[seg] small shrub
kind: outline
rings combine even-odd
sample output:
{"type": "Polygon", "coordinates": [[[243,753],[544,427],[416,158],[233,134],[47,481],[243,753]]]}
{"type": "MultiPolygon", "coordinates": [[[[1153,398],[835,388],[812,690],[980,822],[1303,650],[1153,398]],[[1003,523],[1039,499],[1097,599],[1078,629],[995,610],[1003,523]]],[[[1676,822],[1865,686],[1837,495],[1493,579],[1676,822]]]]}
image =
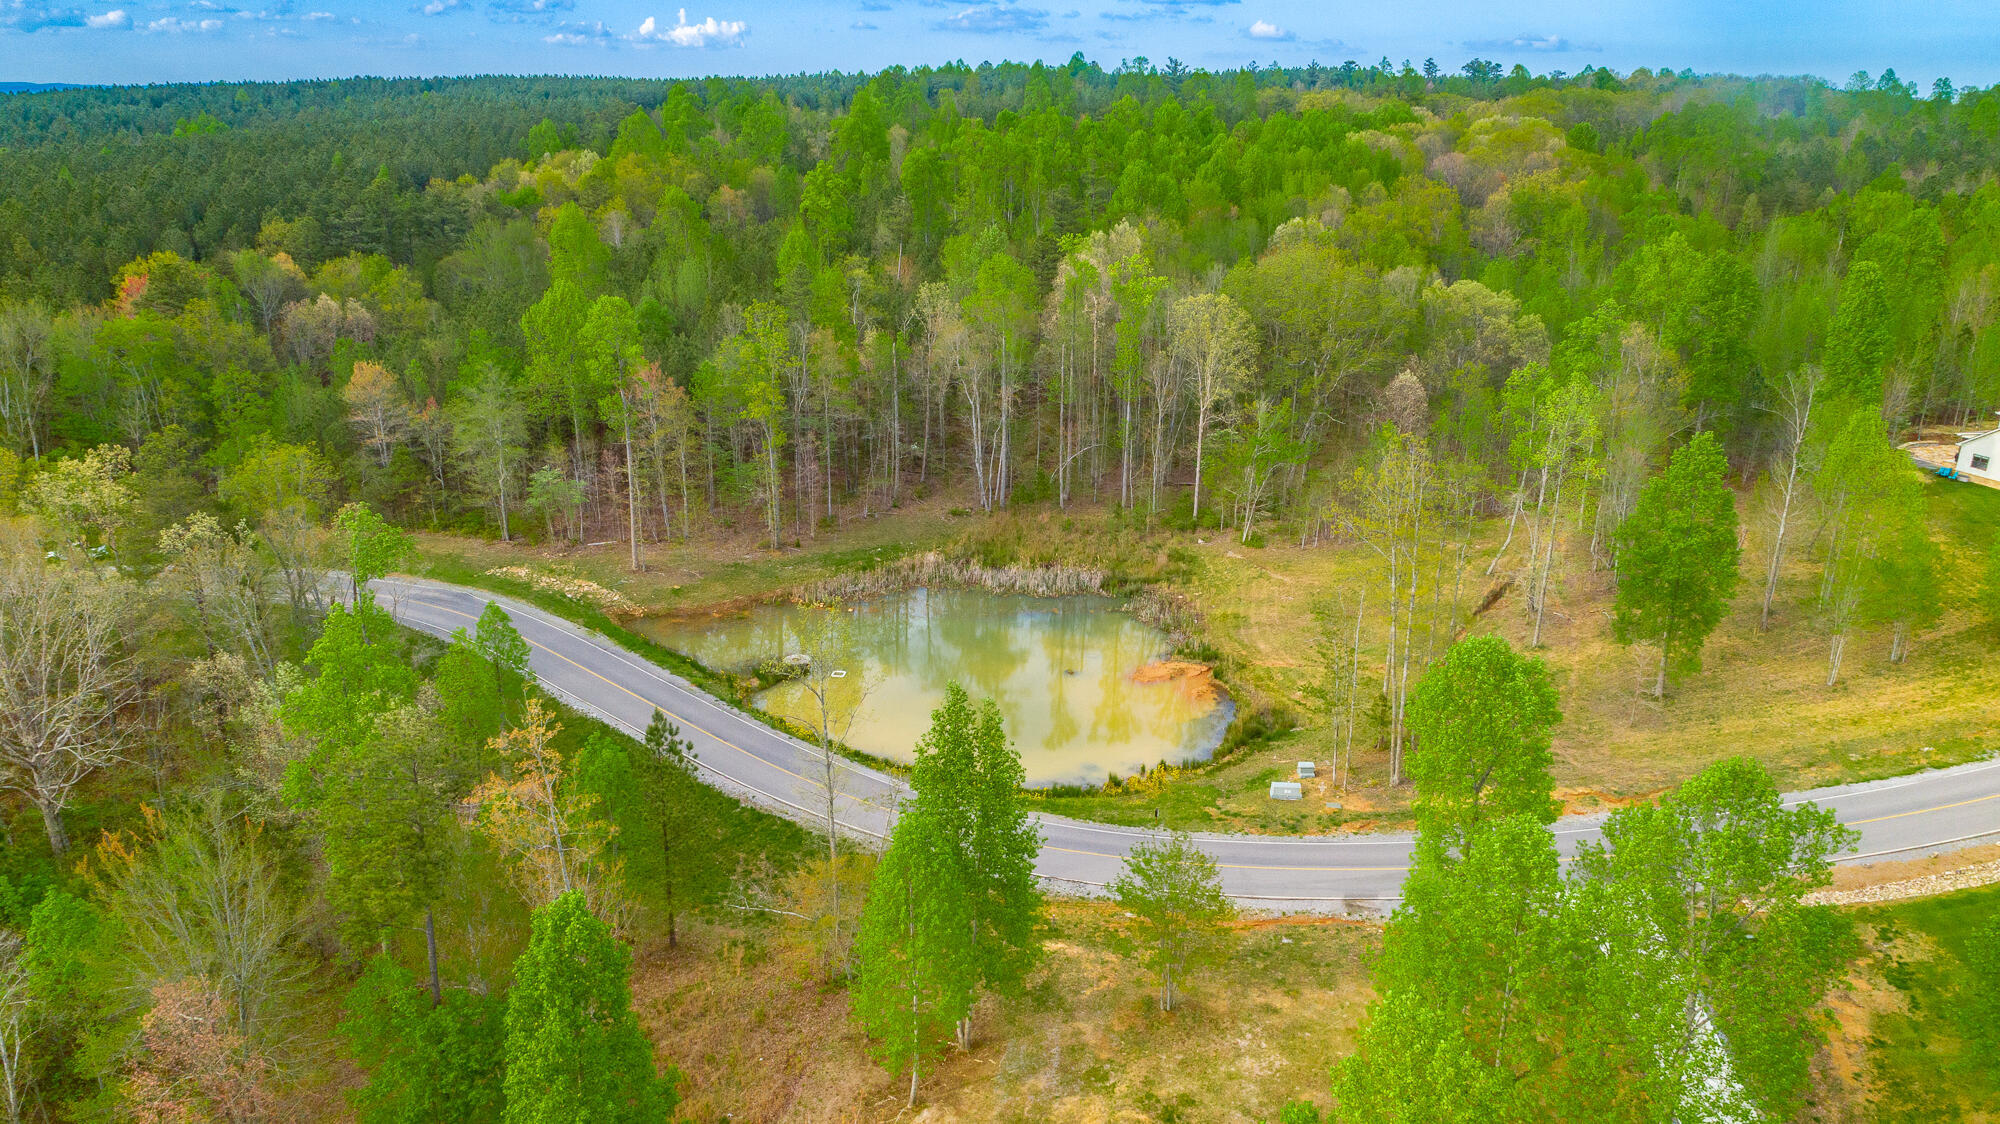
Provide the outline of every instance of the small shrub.
{"type": "Polygon", "coordinates": [[[1323,1118],[1320,1109],[1312,1102],[1301,1100],[1287,1102],[1281,1109],[1278,1119],[1278,1124],[1321,1124],[1323,1118]]]}

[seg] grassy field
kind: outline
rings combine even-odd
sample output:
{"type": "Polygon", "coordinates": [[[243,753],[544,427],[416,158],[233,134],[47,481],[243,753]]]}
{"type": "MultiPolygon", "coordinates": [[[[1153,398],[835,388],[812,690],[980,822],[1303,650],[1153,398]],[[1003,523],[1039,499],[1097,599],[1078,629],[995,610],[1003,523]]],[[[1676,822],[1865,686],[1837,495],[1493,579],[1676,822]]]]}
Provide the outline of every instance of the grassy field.
{"type": "Polygon", "coordinates": [[[1972,1124],[2000,1120],[2000,1060],[1967,1039],[1961,996],[1973,982],[1963,960],[1974,931],[2000,913],[2000,885],[1855,911],[1868,951],[1830,1005],[1838,1028],[1816,1067],[1819,1111],[1815,1118],[1829,1122],[1966,1122],[1972,1124]]]}
{"type": "MultiPolygon", "coordinates": [[[[2000,491],[1934,480],[1929,489],[1933,528],[1945,560],[1945,612],[1900,666],[1889,664],[1886,628],[1854,634],[1839,684],[1825,687],[1827,644],[1810,611],[1817,578],[1811,519],[1797,520],[1771,629],[1762,632],[1757,617],[1771,521],[1764,496],[1743,496],[1744,577],[1732,612],[1709,641],[1702,671],[1674,684],[1664,705],[1647,696],[1652,656],[1611,642],[1609,574],[1592,570],[1579,543],[1557,576],[1540,651],[1558,678],[1565,717],[1555,740],[1557,792],[1571,811],[1588,811],[1650,797],[1727,753],[1749,753],[1763,761],[1789,789],[1880,777],[1980,757],[2000,745],[2000,661],[1988,657],[1996,631],[1969,607],[2000,516],[2000,491]]],[[[1303,717],[1300,728],[1250,742],[1223,760],[1106,790],[1045,796],[1047,810],[1108,821],[1261,832],[1359,830],[1405,825],[1408,789],[1387,786],[1386,754],[1371,744],[1358,753],[1344,789],[1323,775],[1298,803],[1268,800],[1268,781],[1291,777],[1298,760],[1330,761],[1334,735],[1311,715],[1313,606],[1369,588],[1370,558],[1353,546],[1298,547],[1279,540],[1262,549],[1168,533],[1145,535],[1103,510],[968,517],[935,501],[888,516],[851,522],[797,548],[772,553],[745,537],[649,547],[645,574],[628,573],[623,543],[564,550],[425,535],[421,548],[431,574],[534,596],[522,583],[486,572],[508,566],[595,582],[654,616],[712,613],[797,590],[805,583],[922,550],[941,549],[999,563],[1095,565],[1184,592],[1203,614],[1200,639],[1217,658],[1219,677],[1242,702],[1303,717]]],[[[1521,598],[1510,588],[1469,626],[1526,645],[1529,627],[1521,598]]],[[[1505,529],[1497,519],[1485,532],[1466,586],[1468,602],[1506,574],[1513,559],[1503,559],[1492,579],[1482,573],[1505,529]]],[[[618,616],[572,600],[536,595],[535,600],[590,624],[616,630],[618,616]]],[[[621,629],[620,640],[656,649],[621,629]]]]}
{"type": "MultiPolygon", "coordinates": [[[[981,1005],[972,1049],[947,1051],[939,1069],[925,1079],[914,1116],[903,1107],[908,1087],[875,1064],[848,1019],[845,992],[812,982],[784,955],[771,927],[723,918],[700,929],[673,954],[657,946],[642,952],[633,982],[641,1018],[660,1051],[688,1074],[683,1113],[692,1120],[751,1119],[770,1121],[1160,1122],[1231,1124],[1272,1121],[1286,1101],[1306,1100],[1329,1107],[1329,1068],[1348,1053],[1372,995],[1367,971],[1381,940],[1380,923],[1301,918],[1247,918],[1235,923],[1231,953],[1223,964],[1196,975],[1183,1005],[1171,1015],[1157,1012],[1152,985],[1121,948],[1122,914],[1104,902],[1051,902],[1044,959],[1022,1000],[981,1005]]],[[[1853,910],[1865,951],[1828,998],[1830,1040],[1816,1060],[1809,1103],[1798,1119],[1833,1124],[2000,1120],[2000,1069],[1966,1045],[1957,1000],[1966,975],[1960,959],[1972,930],[2000,910],[2000,886],[1853,910]]],[[[1934,860],[1845,871],[1858,884],[1927,872],[1934,860]]]]}
{"type": "MultiPolygon", "coordinates": [[[[1324,920],[1247,920],[1236,924],[1233,953],[1224,965],[1197,974],[1183,1003],[1168,1015],[1157,1011],[1153,986],[1117,948],[1123,917],[1102,903],[1056,902],[1051,910],[1045,956],[1022,1001],[984,1004],[976,1014],[973,1048],[950,1052],[920,1091],[918,1119],[1006,1122],[1209,1121],[1237,1124],[1274,1120],[1285,1102],[1304,1098],[1327,1106],[1330,1063],[1350,1051],[1353,1032],[1370,997],[1365,963],[1379,945],[1379,927],[1324,920]]],[[[873,1062],[848,1019],[845,993],[806,980],[758,931],[720,925],[700,932],[674,955],[656,947],[642,955],[633,984],[640,1017],[656,1044],[689,1075],[682,1113],[689,1119],[819,1122],[906,1120],[907,1087],[873,1062]]]]}

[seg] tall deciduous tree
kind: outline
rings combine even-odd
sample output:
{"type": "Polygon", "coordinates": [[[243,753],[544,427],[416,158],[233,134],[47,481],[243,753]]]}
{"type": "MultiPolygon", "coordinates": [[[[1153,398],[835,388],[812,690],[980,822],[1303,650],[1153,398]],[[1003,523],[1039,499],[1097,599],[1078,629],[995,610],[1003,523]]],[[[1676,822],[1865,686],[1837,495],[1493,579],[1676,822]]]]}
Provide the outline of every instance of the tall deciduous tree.
{"type": "Polygon", "coordinates": [[[1851,926],[1830,906],[1805,906],[1804,894],[1829,882],[1832,858],[1857,838],[1826,809],[1809,804],[1789,808],[1761,764],[1739,756],[1713,764],[1657,805],[1620,809],[1606,822],[1602,844],[1587,844],[1577,860],[1581,908],[1601,942],[1616,1016],[1658,1119],[1718,1121],[1743,1118],[1746,1107],[1780,1119],[1796,1112],[1826,1026],[1813,1012],[1852,954],[1851,926]]]}
{"type": "Polygon", "coordinates": [[[1899,494],[1899,475],[1907,472],[1900,455],[1885,439],[1879,416],[1872,406],[1853,408],[1844,425],[1834,436],[1814,480],[1814,490],[1823,506],[1826,537],[1818,602],[1819,622],[1829,639],[1828,687],[1837,683],[1849,633],[1867,608],[1875,566],[1887,540],[1886,531],[1896,524],[1886,501],[1899,494]]]}
{"type": "Polygon", "coordinates": [[[924,1065],[943,1048],[948,1032],[964,1018],[973,1001],[980,971],[972,942],[973,917],[963,867],[953,849],[953,828],[947,810],[933,806],[919,796],[902,811],[872,882],[856,940],[857,970],[851,994],[854,1019],[875,1041],[874,1051],[896,1072],[909,1071],[909,1102],[913,1106],[924,1065]]]}
{"type": "Polygon", "coordinates": [[[509,514],[510,496],[518,505],[520,471],[526,456],[527,431],[519,398],[503,370],[497,365],[487,365],[451,406],[453,443],[480,491],[496,501],[502,541],[512,541],[509,514]]]}
{"type": "Polygon", "coordinates": [[[49,564],[30,537],[0,530],[0,786],[31,801],[40,813],[51,850],[61,856],[70,846],[63,813],[76,786],[95,771],[117,761],[136,730],[121,721],[119,712],[139,698],[140,680],[123,633],[130,621],[131,587],[121,576],[66,564],[49,564]]]}
{"type": "Polygon", "coordinates": [[[1247,313],[1231,298],[1222,294],[1195,294],[1175,303],[1169,313],[1169,334],[1174,360],[1184,367],[1196,415],[1195,473],[1192,497],[1194,521],[1199,525],[1203,466],[1207,434],[1247,376],[1256,353],[1255,328],[1247,313]]]}
{"type": "Polygon", "coordinates": [[[1460,641],[1429,671],[1412,694],[1409,722],[1416,741],[1409,768],[1417,790],[1413,808],[1425,841],[1461,852],[1468,851],[1480,822],[1490,817],[1520,815],[1540,824],[1553,821],[1557,809],[1550,797],[1551,729],[1560,719],[1556,691],[1546,665],[1540,659],[1522,657],[1500,636],[1481,636],[1460,641]]]}
{"type": "Polygon", "coordinates": [[[530,698],[520,721],[490,744],[507,763],[507,775],[493,774],[472,793],[471,801],[480,808],[481,824],[496,847],[511,859],[520,888],[531,903],[541,907],[572,891],[582,892],[593,910],[616,917],[625,903],[617,883],[617,866],[606,854],[614,827],[601,819],[599,798],[569,777],[569,769],[554,741],[562,727],[539,699],[530,698]]]}
{"type": "Polygon", "coordinates": [[[1802,481],[1807,440],[1813,429],[1816,409],[1824,381],[1823,373],[1818,366],[1804,366],[1789,371],[1778,391],[1779,446],[1770,472],[1778,491],[1778,503],[1760,611],[1760,628],[1768,628],[1781,570],[1793,509],[1802,481]]]}
{"type": "Polygon", "coordinates": [[[410,533],[390,524],[365,503],[355,502],[344,505],[336,514],[333,521],[342,562],[348,570],[352,595],[358,597],[368,583],[416,559],[415,540],[410,533]]]}
{"type": "Polygon", "coordinates": [[[1714,435],[1705,432],[1675,452],[1667,469],[1643,488],[1632,514],[1620,525],[1618,535],[1619,578],[1615,604],[1614,635],[1623,644],[1642,642],[1655,646],[1660,652],[1654,695],[1663,698],[1669,671],[1697,671],[1706,639],[1727,612],[1737,584],[1740,552],[1734,498],[1726,482],[1727,462],[1714,435]]]}
{"type": "Polygon", "coordinates": [[[529,943],[516,962],[505,1015],[505,1106],[502,1124],[651,1124],[666,1119],[676,1103],[677,1072],[660,1073],[632,1010],[628,980],[630,952],[592,912],[580,891],[564,892],[537,910],[529,943]]]}

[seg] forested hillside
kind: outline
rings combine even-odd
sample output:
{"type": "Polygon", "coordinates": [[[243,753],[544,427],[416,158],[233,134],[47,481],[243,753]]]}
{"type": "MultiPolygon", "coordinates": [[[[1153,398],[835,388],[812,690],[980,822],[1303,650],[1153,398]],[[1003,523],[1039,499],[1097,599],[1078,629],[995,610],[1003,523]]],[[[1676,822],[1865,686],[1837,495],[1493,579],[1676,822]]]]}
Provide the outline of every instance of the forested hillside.
{"type": "Polygon", "coordinates": [[[1811,81],[1595,71],[1558,79],[1476,65],[1449,79],[1376,68],[1109,74],[1078,61],[1061,68],[1007,66],[695,84],[497,79],[55,91],[0,100],[4,392],[8,449],[28,462],[109,442],[172,460],[206,487],[230,475],[259,440],[313,448],[346,494],[368,497],[409,523],[598,538],[633,519],[623,493],[635,489],[640,535],[684,534],[715,519],[758,518],[776,540],[947,482],[984,507],[1083,496],[1201,521],[1309,520],[1349,448],[1385,418],[1421,409],[1441,455],[1476,466],[1504,497],[1536,379],[1585,379],[1599,397],[1603,489],[1614,515],[1676,434],[1715,429],[1738,470],[1755,471],[1781,446],[1787,381],[1818,368],[1831,396],[1880,407],[1887,424],[1982,417],[2000,394],[1992,333],[2000,96],[1941,88],[1923,99],[1888,75],[1839,90],[1811,81]]]}
{"type": "MultiPolygon", "coordinates": [[[[1945,620],[1958,646],[2000,612],[2000,545],[1981,489],[1925,481],[1899,444],[1992,425],[2000,399],[2000,91],[1851,80],[1393,65],[1195,71],[1138,59],[1110,72],[1078,56],[1065,66],[981,65],[687,82],[503,77],[62,89],[0,95],[0,1104],[10,1120],[657,1120],[668,1114],[884,1119],[923,1099],[1165,1119],[1317,1119],[1329,1092],[1346,1120],[1772,1118],[1841,1107],[1825,1073],[1821,1001],[1861,949],[1844,915],[1805,898],[1852,839],[1826,812],[1785,807],[1766,767],[1697,732],[1639,776],[1679,791],[1612,816],[1604,842],[1562,870],[1553,841],[1563,689],[1666,716],[1709,648],[1809,647],[1813,691],[1837,690],[1852,636],[1878,637],[1893,668],[1945,620]],[[1419,832],[1405,907],[1385,936],[1317,932],[1309,955],[1233,915],[1212,860],[1185,834],[1146,841],[1107,891],[1120,909],[1043,902],[1032,876],[1038,842],[1000,713],[954,688],[915,753],[909,796],[880,858],[736,804],[705,784],[668,716],[629,738],[537,692],[523,639],[497,605],[442,643],[402,630],[365,581],[424,562],[614,629],[619,592],[506,564],[563,555],[614,573],[710,554],[769,567],[732,596],[886,587],[914,521],[972,561],[1089,568],[1089,588],[1158,585],[1142,609],[1239,695],[1226,753],[1307,722],[1355,801],[1419,832]],[[1340,1015],[1287,1015],[1281,1042],[1321,1052],[1184,1091],[1300,1002],[1228,957],[1233,946],[1288,966],[1340,1015]],[[1560,634],[1577,664],[1621,644],[1644,660],[1637,689],[1542,660],[1560,634]],[[1198,969],[1259,1000],[1249,1014],[1200,989],[1198,969]],[[1055,1060],[987,1065],[1011,1033],[1055,1060]],[[1099,1053],[1065,1055],[1077,1018],[1099,1053]]],[[[1077,795],[1063,809],[1177,828],[1165,771],[1077,795]]],[[[1983,754],[1978,660],[1953,672],[1948,754],[1983,754]]],[[[826,661],[806,657],[821,753],[835,775],[826,661]]],[[[1639,727],[1601,722],[1608,703],[1570,725],[1628,757],[1639,727]]]]}

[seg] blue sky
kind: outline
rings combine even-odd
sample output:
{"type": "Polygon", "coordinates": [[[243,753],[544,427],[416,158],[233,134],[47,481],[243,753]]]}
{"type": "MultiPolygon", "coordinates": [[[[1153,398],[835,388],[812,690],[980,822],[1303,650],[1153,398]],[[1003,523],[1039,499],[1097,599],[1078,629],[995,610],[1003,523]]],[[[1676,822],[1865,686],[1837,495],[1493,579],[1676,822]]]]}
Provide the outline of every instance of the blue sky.
{"type": "Polygon", "coordinates": [[[656,77],[878,69],[887,65],[1008,59],[1061,61],[1078,51],[1108,67],[1140,55],[1162,64],[1170,55],[1196,67],[1435,58],[1450,70],[1474,55],[1537,70],[1651,66],[1752,73],[1813,73],[1839,81],[1855,70],[1891,68],[1925,86],[1942,74],[1962,85],[2000,83],[2000,22],[1993,19],[1995,0],[1892,3],[1879,0],[1551,0],[1505,4],[1459,0],[947,0],[225,0],[0,0],[0,80],[90,83],[489,73],[615,74],[656,77]]]}

